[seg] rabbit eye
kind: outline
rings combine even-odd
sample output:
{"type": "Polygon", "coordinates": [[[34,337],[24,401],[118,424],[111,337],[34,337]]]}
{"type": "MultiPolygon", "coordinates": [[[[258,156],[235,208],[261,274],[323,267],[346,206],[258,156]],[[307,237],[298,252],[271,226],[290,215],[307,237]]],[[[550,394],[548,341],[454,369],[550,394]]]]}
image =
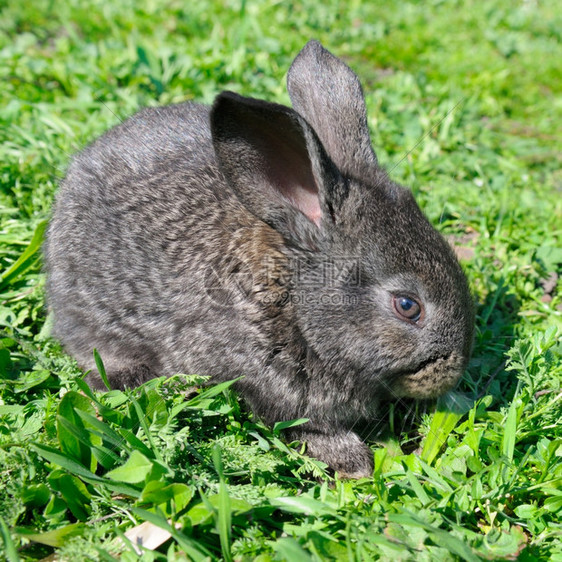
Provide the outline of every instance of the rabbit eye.
{"type": "Polygon", "coordinates": [[[401,319],[405,319],[415,323],[420,319],[422,311],[421,305],[414,299],[410,297],[402,295],[393,296],[393,306],[395,311],[401,319]]]}

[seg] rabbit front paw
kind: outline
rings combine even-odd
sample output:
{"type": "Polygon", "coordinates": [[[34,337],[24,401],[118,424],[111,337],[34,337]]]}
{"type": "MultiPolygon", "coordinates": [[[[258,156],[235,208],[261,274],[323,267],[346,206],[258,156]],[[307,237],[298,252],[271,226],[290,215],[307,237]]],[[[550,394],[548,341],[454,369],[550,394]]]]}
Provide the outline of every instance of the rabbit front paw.
{"type": "Polygon", "coordinates": [[[373,454],[371,450],[360,438],[356,433],[342,429],[334,432],[308,431],[292,435],[293,438],[306,443],[306,454],[328,464],[330,468],[337,472],[340,478],[354,479],[369,478],[373,475],[373,454]]]}

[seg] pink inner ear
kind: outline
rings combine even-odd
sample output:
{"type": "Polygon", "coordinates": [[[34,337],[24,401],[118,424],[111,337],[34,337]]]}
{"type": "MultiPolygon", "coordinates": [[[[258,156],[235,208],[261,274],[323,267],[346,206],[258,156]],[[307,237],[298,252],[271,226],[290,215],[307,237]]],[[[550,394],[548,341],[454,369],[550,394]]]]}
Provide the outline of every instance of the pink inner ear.
{"type": "Polygon", "coordinates": [[[293,206],[303,213],[313,222],[319,227],[322,216],[318,195],[318,193],[309,190],[301,185],[295,185],[283,193],[290,201],[293,206]]]}
{"type": "Polygon", "coordinates": [[[257,158],[254,164],[256,172],[261,175],[266,187],[273,190],[279,196],[293,207],[304,214],[310,221],[320,226],[322,215],[320,201],[319,188],[313,172],[312,165],[306,142],[301,130],[287,115],[276,113],[274,122],[269,122],[262,116],[251,115],[254,119],[245,121],[245,132],[249,143],[257,158]]]}
{"type": "Polygon", "coordinates": [[[286,201],[305,215],[319,227],[322,216],[320,204],[318,187],[313,174],[311,164],[304,143],[298,139],[300,142],[295,141],[291,144],[279,142],[269,144],[268,150],[264,151],[268,156],[268,162],[266,167],[269,184],[276,189],[286,201]]]}

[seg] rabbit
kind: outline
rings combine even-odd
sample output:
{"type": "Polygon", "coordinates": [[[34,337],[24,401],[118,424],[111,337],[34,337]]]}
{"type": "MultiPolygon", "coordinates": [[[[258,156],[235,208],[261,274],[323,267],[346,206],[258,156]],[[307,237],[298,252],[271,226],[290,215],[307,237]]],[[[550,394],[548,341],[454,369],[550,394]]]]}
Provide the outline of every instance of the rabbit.
{"type": "Polygon", "coordinates": [[[306,452],[346,478],[370,477],[373,469],[373,452],[354,430],[358,423],[375,419],[383,404],[401,397],[433,398],[454,387],[467,365],[473,337],[474,310],[466,278],[450,246],[422,214],[410,191],[389,179],[372,149],[362,88],[354,71],[313,39],[296,56],[288,72],[287,86],[293,108],[226,92],[219,93],[211,108],[191,102],[143,110],[104,134],[74,158],[58,192],[44,247],[48,303],[55,335],[84,369],[90,369],[89,385],[104,389],[93,359],[92,348],[98,349],[113,388],[135,387],[153,377],[181,373],[209,374],[211,383],[239,378],[235,387],[254,413],[266,423],[304,418],[309,422],[287,430],[286,439],[306,442],[306,452]]]}

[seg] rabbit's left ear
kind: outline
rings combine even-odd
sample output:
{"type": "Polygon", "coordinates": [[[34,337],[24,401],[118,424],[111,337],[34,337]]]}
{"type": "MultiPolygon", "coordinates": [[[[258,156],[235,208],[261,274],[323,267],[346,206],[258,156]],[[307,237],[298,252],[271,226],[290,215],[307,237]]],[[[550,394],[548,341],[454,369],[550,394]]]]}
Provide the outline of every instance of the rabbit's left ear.
{"type": "Polygon", "coordinates": [[[294,108],[314,129],[330,157],[342,172],[353,175],[361,175],[362,171],[369,173],[377,162],[371,143],[367,122],[366,108],[361,84],[356,74],[341,60],[333,55],[317,41],[311,39],[293,61],[287,76],[287,87],[294,108]]]}
{"type": "Polygon", "coordinates": [[[293,110],[287,107],[237,95],[231,92],[224,92],[217,97],[211,112],[211,130],[216,155],[221,169],[241,202],[255,215],[278,230],[281,234],[295,242],[309,246],[311,241],[319,236],[326,221],[332,221],[335,206],[339,206],[345,187],[339,173],[325,151],[312,128],[293,110]]]}

